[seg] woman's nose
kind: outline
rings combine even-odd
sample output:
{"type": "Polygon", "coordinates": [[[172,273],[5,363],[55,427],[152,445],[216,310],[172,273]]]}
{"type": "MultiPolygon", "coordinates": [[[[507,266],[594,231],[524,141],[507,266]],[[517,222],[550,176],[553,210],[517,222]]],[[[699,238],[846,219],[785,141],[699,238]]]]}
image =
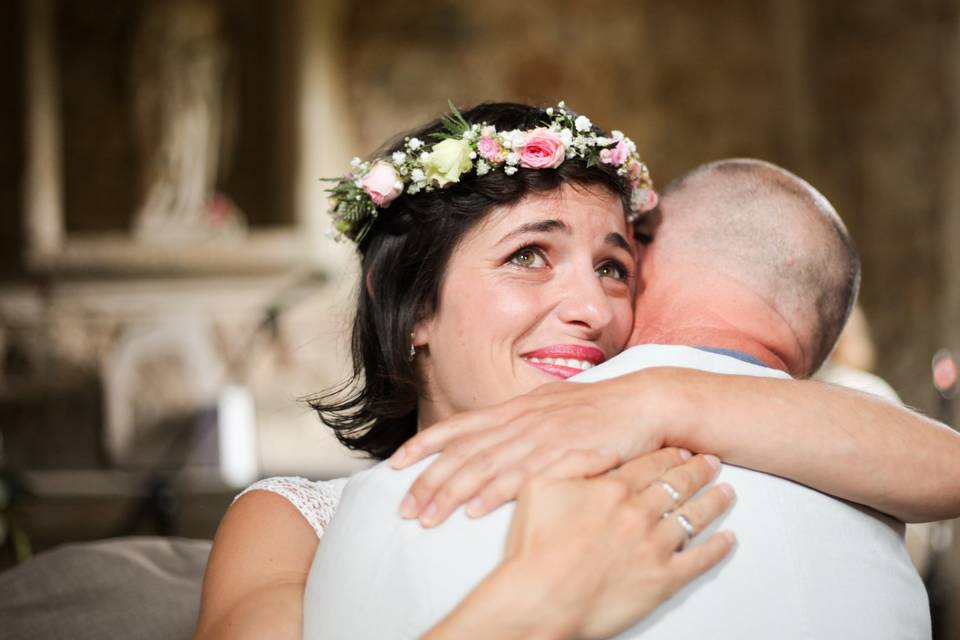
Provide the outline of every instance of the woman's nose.
{"type": "Polygon", "coordinates": [[[599,277],[592,270],[588,276],[581,275],[571,278],[563,284],[561,293],[564,297],[558,309],[559,318],[566,323],[579,325],[591,331],[599,331],[608,325],[613,317],[613,310],[610,300],[605,291],[599,277]]]}

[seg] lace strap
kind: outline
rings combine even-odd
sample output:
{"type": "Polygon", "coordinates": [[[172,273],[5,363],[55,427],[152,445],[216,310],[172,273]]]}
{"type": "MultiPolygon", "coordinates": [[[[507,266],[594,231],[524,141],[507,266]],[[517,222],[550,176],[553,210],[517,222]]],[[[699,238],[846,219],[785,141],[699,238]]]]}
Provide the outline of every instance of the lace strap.
{"type": "Polygon", "coordinates": [[[234,498],[234,502],[246,493],[257,490],[263,490],[273,492],[287,499],[303,516],[315,531],[318,538],[322,538],[325,529],[331,520],[339,502],[347,478],[340,478],[327,481],[313,481],[300,477],[274,477],[261,480],[248,487],[234,498]]]}

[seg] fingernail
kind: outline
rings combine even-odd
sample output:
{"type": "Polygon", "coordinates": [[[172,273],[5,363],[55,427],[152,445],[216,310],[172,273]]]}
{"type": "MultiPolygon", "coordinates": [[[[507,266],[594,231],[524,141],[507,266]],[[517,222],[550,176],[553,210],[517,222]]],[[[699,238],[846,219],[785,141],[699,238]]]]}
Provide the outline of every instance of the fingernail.
{"type": "Polygon", "coordinates": [[[724,531],[720,533],[726,540],[730,546],[735,546],[737,541],[735,534],[731,531],[724,531]]]}
{"type": "Polygon", "coordinates": [[[720,465],[720,461],[718,457],[712,454],[708,454],[704,456],[704,457],[713,469],[719,469],[720,465]]]}
{"type": "Polygon", "coordinates": [[[404,498],[400,506],[400,517],[407,519],[413,518],[417,515],[416,502],[416,498],[411,494],[407,494],[404,498]]]}
{"type": "Polygon", "coordinates": [[[679,448],[678,450],[679,454],[683,460],[688,460],[692,457],[692,453],[688,450],[683,448],[679,448]]]}
{"type": "Polygon", "coordinates": [[[420,521],[423,526],[428,527],[434,525],[439,512],[438,506],[435,503],[431,502],[422,513],[420,516],[420,521]]]}
{"type": "Polygon", "coordinates": [[[390,463],[392,467],[397,468],[401,465],[406,458],[407,454],[405,447],[401,446],[401,447],[397,449],[390,459],[390,463]]]}
{"type": "Polygon", "coordinates": [[[484,500],[480,497],[475,497],[466,505],[466,514],[470,517],[477,517],[483,514],[484,506],[484,500]]]}
{"type": "Polygon", "coordinates": [[[722,484],[718,485],[718,489],[726,496],[730,499],[735,499],[736,495],[735,491],[731,485],[727,483],[722,484]]]}

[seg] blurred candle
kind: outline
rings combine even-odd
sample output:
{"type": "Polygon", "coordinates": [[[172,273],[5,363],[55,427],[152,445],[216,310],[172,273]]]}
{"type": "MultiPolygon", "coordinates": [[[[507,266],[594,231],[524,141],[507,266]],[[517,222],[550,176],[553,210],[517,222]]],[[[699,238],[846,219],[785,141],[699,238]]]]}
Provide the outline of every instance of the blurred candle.
{"type": "Polygon", "coordinates": [[[245,387],[237,385],[227,385],[221,391],[218,402],[218,438],[220,446],[220,470],[222,479],[230,486],[239,488],[249,486],[257,477],[258,468],[257,459],[257,444],[254,400],[249,390],[245,387]]]}

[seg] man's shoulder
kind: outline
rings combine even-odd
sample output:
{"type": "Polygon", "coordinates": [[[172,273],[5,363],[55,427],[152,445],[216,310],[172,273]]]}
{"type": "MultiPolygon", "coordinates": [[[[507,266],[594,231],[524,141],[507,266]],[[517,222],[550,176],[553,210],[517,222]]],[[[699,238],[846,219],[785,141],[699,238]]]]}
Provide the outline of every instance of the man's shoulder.
{"type": "Polygon", "coordinates": [[[407,482],[408,477],[411,483],[419,474],[413,469],[421,471],[425,469],[425,464],[429,460],[434,460],[434,455],[404,469],[397,470],[392,467],[389,460],[383,460],[368,468],[353,474],[348,478],[345,491],[351,487],[383,486],[391,489],[407,482]]]}
{"type": "Polygon", "coordinates": [[[343,489],[341,504],[341,510],[348,510],[354,507],[366,513],[395,514],[403,497],[415,481],[440,454],[434,454],[403,469],[394,469],[388,460],[384,460],[369,468],[356,473],[349,477],[343,489]]]}

